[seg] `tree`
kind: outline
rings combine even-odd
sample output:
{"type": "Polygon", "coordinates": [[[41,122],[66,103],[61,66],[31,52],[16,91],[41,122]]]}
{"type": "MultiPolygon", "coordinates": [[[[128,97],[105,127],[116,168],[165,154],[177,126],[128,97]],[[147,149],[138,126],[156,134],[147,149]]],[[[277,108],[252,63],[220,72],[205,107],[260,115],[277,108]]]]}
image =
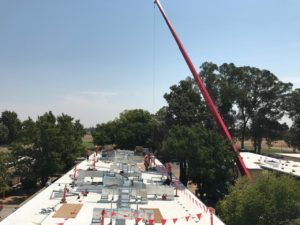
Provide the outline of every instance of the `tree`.
{"type": "Polygon", "coordinates": [[[233,87],[235,94],[235,105],[236,105],[238,109],[237,118],[238,119],[237,124],[238,129],[240,133],[239,137],[241,141],[241,149],[244,149],[244,142],[247,135],[248,133],[250,136],[250,130],[249,132],[248,124],[250,120],[252,114],[251,97],[252,82],[251,77],[247,72],[246,67],[239,67],[234,69],[235,72],[231,75],[230,81],[233,86],[233,87]]]}
{"type": "Polygon", "coordinates": [[[189,77],[184,80],[180,80],[179,85],[174,85],[170,87],[170,93],[166,93],[164,96],[167,102],[166,113],[166,124],[169,128],[176,125],[186,126],[190,126],[196,123],[203,123],[207,124],[210,119],[209,115],[207,114],[206,107],[203,102],[198,88],[195,84],[194,80],[189,77]]]}
{"type": "Polygon", "coordinates": [[[288,125],[285,123],[282,124],[277,121],[268,121],[269,123],[266,127],[266,141],[269,148],[272,146],[272,141],[277,140],[282,140],[288,131],[289,129],[288,125]]]}
{"type": "Polygon", "coordinates": [[[300,117],[300,89],[295,89],[289,96],[286,103],[286,109],[289,115],[292,120],[296,120],[295,119],[300,117]]]}
{"type": "Polygon", "coordinates": [[[117,142],[116,138],[115,137],[117,130],[116,121],[110,121],[110,122],[99,124],[97,124],[95,129],[92,133],[93,139],[95,144],[96,143],[98,145],[103,146],[107,144],[113,144],[117,142]]]}
{"type": "MultiPolygon", "coordinates": [[[[224,64],[219,67],[215,64],[210,62],[205,62],[200,66],[201,71],[199,75],[203,81],[209,94],[217,108],[224,122],[227,126],[228,129],[232,134],[235,130],[235,123],[234,118],[236,113],[233,107],[236,98],[234,86],[231,81],[233,76],[237,73],[237,68],[232,64],[224,64]]],[[[216,129],[215,125],[212,119],[212,117],[206,109],[209,119],[207,124],[206,122],[206,127],[212,129],[216,129]]]]}
{"type": "Polygon", "coordinates": [[[243,142],[247,125],[249,124],[251,137],[252,138],[255,151],[259,153],[261,152],[261,145],[263,137],[269,138],[268,137],[270,126],[281,119],[284,114],[284,106],[285,100],[292,88],[292,84],[279,81],[277,77],[269,71],[251,67],[240,67],[235,79],[232,80],[235,86],[237,96],[236,101],[238,109],[238,118],[240,118],[242,122],[242,149],[243,147],[243,142]]]}
{"type": "Polygon", "coordinates": [[[300,148],[300,119],[296,118],[298,119],[295,119],[292,125],[288,131],[286,133],[284,137],[284,139],[290,147],[292,147],[294,152],[295,152],[297,151],[295,150],[300,148]]]}
{"type": "MultiPolygon", "coordinates": [[[[163,156],[169,160],[175,160],[179,161],[180,169],[180,181],[186,185],[188,180],[188,175],[195,178],[192,180],[197,184],[202,195],[205,193],[211,195],[217,189],[221,192],[220,196],[226,192],[227,187],[225,184],[223,190],[220,186],[208,179],[204,180],[203,175],[196,174],[194,169],[189,175],[189,165],[193,162],[193,167],[197,167],[197,163],[193,161],[198,156],[200,161],[204,161],[201,154],[206,151],[200,151],[198,155],[195,153],[202,143],[197,141],[205,139],[201,129],[196,129],[196,127],[206,128],[210,137],[218,136],[216,133],[209,130],[217,130],[214,122],[201,96],[198,88],[193,80],[189,77],[184,80],[180,81],[178,85],[174,85],[170,87],[171,91],[163,96],[168,104],[165,116],[166,120],[165,124],[169,132],[164,141],[162,147],[163,156]]],[[[218,66],[211,63],[205,63],[201,65],[202,71],[200,75],[206,85],[208,91],[218,108],[222,110],[224,116],[228,123],[233,120],[233,108],[234,99],[229,92],[231,88],[228,81],[226,81],[227,74],[225,65],[222,68],[223,76],[217,74],[218,66]]],[[[206,142],[207,148],[222,151],[218,154],[225,154],[229,153],[233,157],[232,153],[227,151],[223,152],[226,147],[221,147],[216,143],[212,143],[208,148],[208,142],[206,142]]],[[[203,167],[198,170],[207,174],[210,172],[206,170],[216,166],[207,162],[210,160],[206,160],[206,163],[202,163],[203,167]]],[[[233,161],[230,161],[231,167],[228,171],[232,171],[233,167],[233,161]]],[[[214,170],[211,177],[215,177],[217,169],[214,170]]],[[[225,141],[221,138],[222,143],[225,141]]],[[[221,174],[219,170],[217,174],[221,174]]],[[[215,139],[219,141],[216,137],[215,139]]]]}
{"type": "Polygon", "coordinates": [[[4,144],[7,143],[8,139],[9,130],[8,129],[4,124],[0,123],[0,144],[4,144]]]}
{"type": "Polygon", "coordinates": [[[61,158],[64,166],[62,171],[65,171],[69,169],[74,165],[74,161],[75,161],[77,157],[81,155],[83,151],[82,144],[82,138],[85,134],[83,125],[82,124],[81,125],[79,120],[73,121],[74,119],[70,116],[65,114],[61,114],[63,115],[57,117],[57,122],[56,126],[58,130],[58,134],[60,138],[58,146],[59,146],[59,150],[61,154],[61,158]]]}
{"type": "Polygon", "coordinates": [[[167,111],[167,107],[165,106],[164,106],[158,110],[154,116],[154,120],[153,135],[151,139],[152,143],[152,147],[159,158],[160,156],[161,158],[160,151],[161,150],[163,141],[167,135],[168,131],[168,128],[166,124],[167,111]]]}
{"type": "Polygon", "coordinates": [[[287,102],[286,103],[286,109],[293,123],[291,127],[286,136],[286,140],[289,145],[295,150],[300,148],[300,89],[295,89],[288,98],[287,102]]]}
{"type": "Polygon", "coordinates": [[[79,121],[73,121],[73,118],[67,115],[63,114],[61,116],[55,117],[51,111],[41,116],[40,115],[35,123],[31,118],[30,118],[22,123],[22,128],[20,132],[20,137],[18,143],[13,148],[13,155],[15,156],[16,172],[21,176],[21,180],[24,186],[31,186],[36,184],[38,180],[42,186],[47,182],[49,176],[57,173],[61,173],[66,171],[72,167],[77,157],[83,154],[82,140],[81,139],[84,133],[83,127],[79,121]]]}
{"type": "Polygon", "coordinates": [[[254,183],[249,183],[247,178],[240,178],[237,182],[230,190],[228,196],[218,203],[217,208],[217,212],[225,223],[229,225],[283,225],[296,224],[297,218],[299,219],[300,211],[300,183],[293,178],[285,175],[282,175],[277,177],[271,172],[266,172],[254,183]]]}
{"type": "Polygon", "coordinates": [[[5,196],[5,192],[9,190],[10,189],[11,177],[9,170],[8,172],[9,163],[7,154],[1,153],[0,151],[0,193],[4,194],[3,195],[3,199],[5,196]]]}
{"type": "Polygon", "coordinates": [[[186,187],[188,180],[188,159],[190,159],[195,146],[193,145],[194,141],[191,136],[192,131],[189,127],[185,126],[181,126],[177,125],[178,126],[173,126],[169,131],[167,136],[164,140],[162,144],[162,153],[164,157],[168,159],[168,161],[174,160],[179,162],[180,170],[179,178],[180,182],[184,184],[186,187]]]}
{"type": "Polygon", "coordinates": [[[35,168],[36,162],[36,158],[34,148],[30,147],[25,148],[24,145],[20,144],[16,144],[13,146],[12,159],[13,157],[14,166],[15,170],[14,175],[20,177],[20,181],[22,185],[25,189],[29,189],[35,187],[37,184],[39,176],[36,171],[35,168]]]}
{"type": "Polygon", "coordinates": [[[11,111],[4,111],[3,113],[2,111],[0,122],[7,127],[9,132],[8,134],[7,143],[9,144],[16,140],[17,138],[18,133],[20,128],[21,123],[16,113],[11,111]]]}
{"type": "Polygon", "coordinates": [[[162,151],[161,151],[164,161],[176,160],[179,161],[180,169],[180,173],[179,178],[181,182],[185,185],[187,185],[188,179],[187,156],[189,152],[190,148],[186,147],[186,140],[181,141],[181,136],[188,128],[194,124],[198,124],[204,122],[203,118],[206,117],[207,119],[205,108],[198,88],[192,78],[188,77],[184,80],[181,80],[178,85],[174,85],[170,87],[170,92],[163,95],[168,105],[157,113],[158,119],[161,121],[164,117],[165,121],[160,123],[165,127],[166,134],[162,143],[162,151]],[[175,139],[179,137],[179,139],[175,139]]]}
{"type": "Polygon", "coordinates": [[[39,134],[39,130],[35,122],[29,117],[28,119],[22,122],[21,127],[19,134],[18,142],[20,142],[26,145],[31,145],[29,144],[36,143],[38,140],[39,134]]]}
{"type": "Polygon", "coordinates": [[[232,63],[229,64],[225,63],[220,66],[218,70],[220,74],[220,84],[219,101],[218,108],[219,112],[228,128],[228,129],[232,136],[234,136],[236,132],[236,117],[237,113],[235,108],[234,105],[236,105],[237,94],[235,86],[233,82],[232,82],[235,78],[236,74],[239,73],[239,69],[232,63]]]}
{"type": "Polygon", "coordinates": [[[133,110],[126,110],[120,114],[120,117],[112,121],[105,124],[97,125],[95,130],[92,134],[94,139],[94,142],[99,145],[112,144],[116,144],[118,148],[125,149],[134,149],[135,146],[146,146],[150,144],[154,126],[155,121],[149,112],[141,109],[137,109],[133,110]]]}
{"type": "Polygon", "coordinates": [[[200,194],[201,199],[204,199],[204,195],[211,200],[217,200],[227,193],[228,188],[235,178],[234,167],[234,160],[235,156],[232,152],[229,144],[218,134],[214,131],[207,130],[201,124],[189,127],[185,126],[175,126],[170,129],[167,137],[163,144],[164,153],[169,155],[169,158],[174,158],[180,162],[180,181],[186,185],[188,175],[198,188],[197,192],[200,194]]]}

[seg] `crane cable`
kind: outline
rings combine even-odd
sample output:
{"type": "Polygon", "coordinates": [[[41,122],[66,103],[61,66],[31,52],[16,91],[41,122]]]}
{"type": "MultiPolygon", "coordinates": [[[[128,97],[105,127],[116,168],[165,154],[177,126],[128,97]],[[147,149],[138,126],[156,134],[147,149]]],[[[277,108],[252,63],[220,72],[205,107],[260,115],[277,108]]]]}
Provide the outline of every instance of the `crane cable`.
{"type": "Polygon", "coordinates": [[[156,15],[155,4],[153,4],[153,50],[152,54],[154,55],[152,57],[153,63],[152,67],[153,66],[152,70],[153,68],[152,74],[153,72],[152,82],[153,88],[152,92],[153,97],[152,95],[153,100],[152,104],[152,112],[154,116],[155,114],[155,94],[156,88],[155,90],[156,74],[156,15]]]}

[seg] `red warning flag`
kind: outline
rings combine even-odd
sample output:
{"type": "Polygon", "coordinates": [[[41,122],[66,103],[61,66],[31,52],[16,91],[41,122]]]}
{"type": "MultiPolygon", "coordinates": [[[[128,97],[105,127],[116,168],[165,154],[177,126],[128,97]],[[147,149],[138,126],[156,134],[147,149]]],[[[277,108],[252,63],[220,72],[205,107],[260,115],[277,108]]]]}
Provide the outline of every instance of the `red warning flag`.
{"type": "Polygon", "coordinates": [[[141,221],[142,218],[137,218],[135,219],[137,224],[141,221]]]}
{"type": "Polygon", "coordinates": [[[162,219],[161,221],[162,225],[166,225],[165,224],[167,220],[166,219],[162,219]]]}
{"type": "Polygon", "coordinates": [[[174,218],[173,221],[174,225],[178,219],[176,218],[174,218]]]}
{"type": "Polygon", "coordinates": [[[203,214],[200,213],[195,215],[198,216],[196,217],[200,220],[201,219],[201,215],[203,214]]]}
{"type": "Polygon", "coordinates": [[[189,220],[190,216],[187,216],[185,218],[187,222],[189,220]]]}

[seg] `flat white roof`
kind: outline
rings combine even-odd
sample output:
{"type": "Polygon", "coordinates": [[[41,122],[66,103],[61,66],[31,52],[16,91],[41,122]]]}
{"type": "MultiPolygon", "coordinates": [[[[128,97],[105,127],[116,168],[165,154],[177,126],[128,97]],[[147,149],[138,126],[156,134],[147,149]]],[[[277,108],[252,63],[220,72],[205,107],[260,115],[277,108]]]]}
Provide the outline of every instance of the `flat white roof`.
{"type": "Polygon", "coordinates": [[[262,156],[252,153],[248,152],[241,152],[240,154],[248,170],[249,169],[254,169],[261,170],[262,168],[260,167],[261,161],[262,156]]]}
{"type": "MultiPolygon", "coordinates": [[[[117,210],[117,202],[98,202],[101,198],[101,193],[94,192],[90,191],[87,196],[83,196],[81,193],[77,192],[77,187],[72,188],[69,184],[73,181],[72,177],[74,173],[74,169],[72,169],[58,180],[42,191],[2,221],[0,223],[2,225],[63,225],[81,225],[102,224],[100,223],[92,223],[93,213],[95,208],[106,209],[108,212],[112,207],[112,211],[117,210]],[[76,204],[78,214],[73,218],[62,217],[60,218],[54,218],[53,215],[58,212],[62,206],[61,197],[55,198],[50,197],[57,191],[63,192],[66,183],[70,193],[75,193],[80,194],[80,198],[76,195],[66,197],[67,204],[76,204]]],[[[173,219],[177,219],[176,225],[199,225],[210,224],[210,219],[211,215],[207,207],[187,189],[181,184],[179,184],[178,197],[175,197],[174,200],[151,200],[150,198],[146,204],[138,204],[134,203],[130,205],[131,210],[143,208],[156,208],[160,210],[163,219],[166,225],[170,225],[174,224],[173,219]],[[200,220],[197,218],[201,215],[200,220]]],[[[160,180],[164,172],[148,172],[142,171],[142,177],[145,184],[150,180],[160,180]]],[[[110,170],[112,163],[98,160],[95,165],[98,171],[106,171],[110,170]]],[[[77,165],[77,170],[88,170],[93,164],[93,159],[83,161],[77,165]]],[[[214,225],[220,225],[224,224],[217,216],[213,215],[214,225]]],[[[134,225],[136,221],[132,218],[124,220],[126,225],[134,225]]],[[[105,217],[104,224],[106,225],[110,224],[110,219],[105,217]]],[[[163,168],[160,162],[156,158],[156,164],[163,168]]],[[[116,225],[116,220],[112,219],[112,225],[116,225]]],[[[145,223],[141,220],[138,225],[142,225],[145,223]]],[[[116,194],[113,199],[121,197],[116,194]]],[[[109,194],[108,199],[113,197],[109,194]]],[[[173,192],[176,192],[174,187],[173,192]]]]}
{"type": "Polygon", "coordinates": [[[276,153],[279,155],[286,156],[294,158],[300,158],[300,154],[298,153],[299,154],[295,153],[276,153]]]}
{"type": "Polygon", "coordinates": [[[296,177],[300,178],[300,162],[294,162],[296,161],[278,159],[253,153],[247,152],[241,152],[240,154],[242,157],[245,164],[248,169],[267,169],[276,171],[292,175],[296,177]]]}

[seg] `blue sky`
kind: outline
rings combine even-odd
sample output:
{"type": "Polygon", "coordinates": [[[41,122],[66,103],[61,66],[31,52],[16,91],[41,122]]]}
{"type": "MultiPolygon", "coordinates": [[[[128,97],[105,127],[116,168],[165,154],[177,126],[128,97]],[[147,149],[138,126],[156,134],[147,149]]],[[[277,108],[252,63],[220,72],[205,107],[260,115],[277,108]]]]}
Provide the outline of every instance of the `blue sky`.
{"type": "MultiPolygon", "coordinates": [[[[86,126],[90,126],[113,119],[124,109],[142,108],[153,112],[165,104],[163,94],[168,92],[169,87],[189,75],[190,73],[158,10],[153,8],[153,0],[88,0],[50,0],[0,0],[0,112],[14,109],[22,120],[30,116],[34,118],[51,109],[56,114],[67,113],[80,120],[86,126]]],[[[232,62],[239,66],[248,65],[270,70],[282,80],[292,82],[295,87],[300,87],[300,1],[296,0],[226,0],[184,0],[160,0],[198,71],[202,62],[209,61],[219,64],[232,62]]]]}

